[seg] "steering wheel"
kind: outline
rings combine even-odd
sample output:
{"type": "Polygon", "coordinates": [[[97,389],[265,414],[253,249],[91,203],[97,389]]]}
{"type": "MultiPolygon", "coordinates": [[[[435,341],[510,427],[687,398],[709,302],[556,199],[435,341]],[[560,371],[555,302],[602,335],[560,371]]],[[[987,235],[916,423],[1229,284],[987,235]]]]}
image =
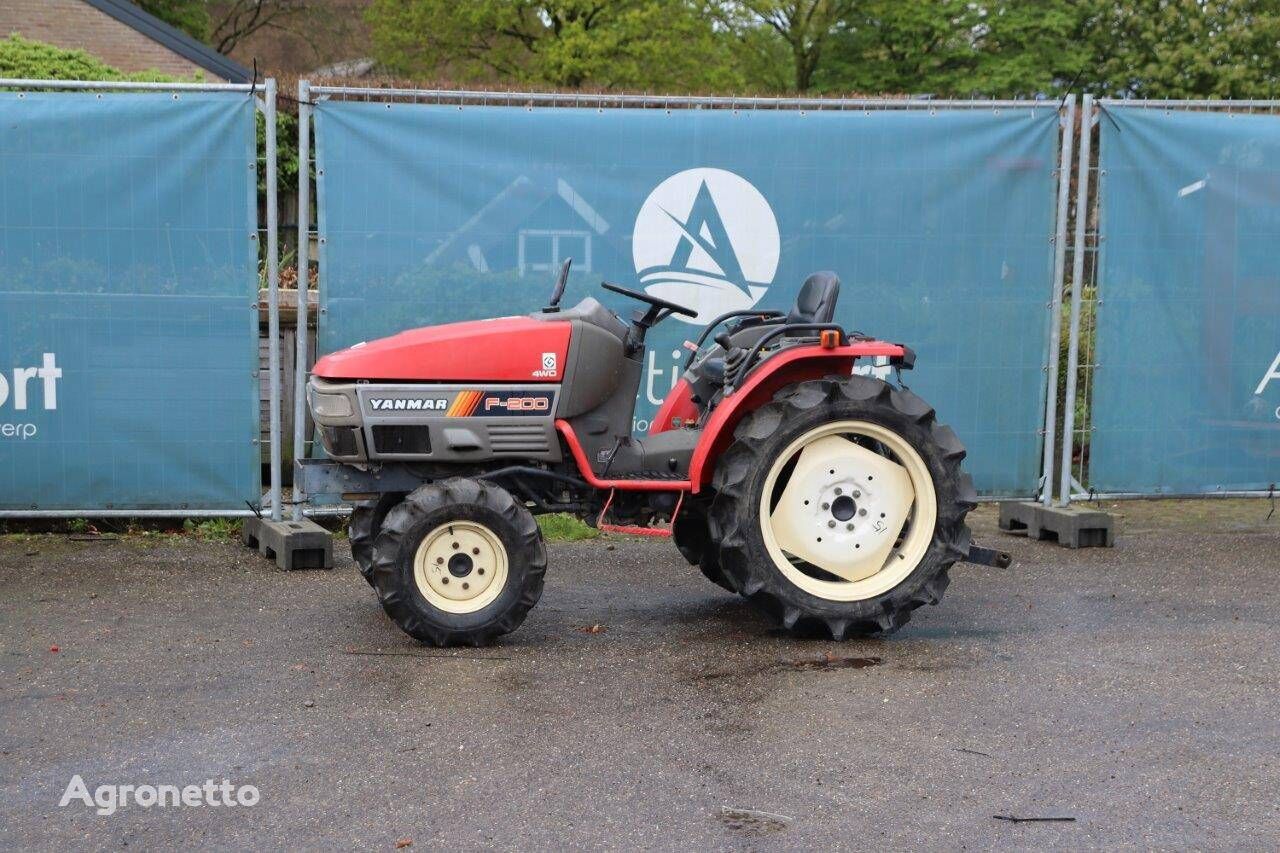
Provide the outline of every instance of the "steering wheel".
{"type": "Polygon", "coordinates": [[[672,313],[690,317],[697,317],[698,312],[688,308],[646,293],[632,290],[607,282],[602,282],[601,286],[605,289],[646,303],[656,308],[668,310],[672,313]]]}

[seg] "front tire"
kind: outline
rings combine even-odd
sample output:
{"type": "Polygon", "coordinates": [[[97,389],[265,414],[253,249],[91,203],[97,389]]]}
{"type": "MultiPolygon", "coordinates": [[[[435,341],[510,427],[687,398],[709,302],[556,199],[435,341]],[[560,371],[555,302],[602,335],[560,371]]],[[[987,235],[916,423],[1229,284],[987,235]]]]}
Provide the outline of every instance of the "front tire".
{"type": "Polygon", "coordinates": [[[353,559],[357,566],[361,575],[370,585],[374,587],[373,576],[374,544],[388,512],[405,498],[403,493],[385,493],[375,500],[362,502],[354,507],[348,523],[348,539],[353,559]]]}
{"type": "Polygon", "coordinates": [[[790,385],[743,419],[735,431],[733,443],[718,462],[713,482],[715,495],[709,518],[711,537],[719,543],[719,564],[739,592],[791,631],[806,634],[827,633],[834,638],[897,630],[923,604],[937,604],[948,585],[948,568],[968,554],[970,535],[963,518],[977,504],[971,481],[960,467],[966,452],[952,430],[936,422],[933,409],[915,394],[865,376],[840,376],[790,385]]]}
{"type": "Polygon", "coordinates": [[[374,544],[373,582],[385,611],[402,630],[422,642],[442,646],[464,644],[480,646],[516,629],[541,595],[547,558],[541,532],[531,513],[502,488],[482,481],[455,478],[420,487],[389,511],[374,544]]]}

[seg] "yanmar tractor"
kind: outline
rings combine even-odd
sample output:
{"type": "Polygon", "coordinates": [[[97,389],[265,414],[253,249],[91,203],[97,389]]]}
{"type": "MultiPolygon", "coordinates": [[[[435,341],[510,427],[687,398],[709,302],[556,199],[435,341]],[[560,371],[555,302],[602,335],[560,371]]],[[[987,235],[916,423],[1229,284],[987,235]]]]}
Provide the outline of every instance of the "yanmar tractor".
{"type": "Polygon", "coordinates": [[[593,298],[560,308],[570,264],[564,263],[547,307],[531,315],[420,328],[351,347],[317,360],[307,395],[328,459],[302,464],[307,493],[338,494],[357,503],[348,528],[353,556],[389,616],[409,635],[431,644],[482,644],[519,626],[542,593],[547,556],[535,513],[572,512],[602,529],[636,533],[670,532],[681,554],[713,583],[748,599],[793,632],[836,638],[898,629],[921,604],[937,604],[948,584],[948,569],[958,560],[993,563],[1003,556],[971,545],[964,517],[976,502],[971,480],[960,468],[966,449],[926,402],[904,387],[854,372],[860,362],[908,370],[915,359],[910,348],[845,330],[832,321],[840,283],[830,271],[809,276],[790,311],[737,310],[718,317],[690,344],[685,371],[643,436],[631,431],[648,330],[673,314],[696,316],[688,307],[606,282],[601,287],[644,304],[627,322],[593,298]]]}

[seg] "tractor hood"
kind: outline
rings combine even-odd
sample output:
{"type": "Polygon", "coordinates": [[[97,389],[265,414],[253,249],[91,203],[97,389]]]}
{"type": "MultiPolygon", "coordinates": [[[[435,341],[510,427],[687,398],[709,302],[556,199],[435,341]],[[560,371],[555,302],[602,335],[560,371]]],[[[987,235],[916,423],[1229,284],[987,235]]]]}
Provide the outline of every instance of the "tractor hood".
{"type": "Polygon", "coordinates": [[[571,324],[563,320],[544,320],[521,316],[455,323],[406,331],[393,336],[363,343],[322,357],[316,363],[312,372],[317,377],[338,380],[394,380],[414,382],[560,382],[570,339],[571,324]]]}

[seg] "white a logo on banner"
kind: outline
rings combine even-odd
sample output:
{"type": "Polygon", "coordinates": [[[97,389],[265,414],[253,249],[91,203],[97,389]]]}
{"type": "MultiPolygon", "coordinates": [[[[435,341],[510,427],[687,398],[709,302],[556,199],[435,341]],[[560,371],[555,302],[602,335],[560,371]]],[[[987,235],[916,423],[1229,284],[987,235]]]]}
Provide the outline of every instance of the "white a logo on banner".
{"type": "Polygon", "coordinates": [[[776,275],[780,252],[780,235],[776,218],[767,200],[750,182],[732,172],[711,168],[697,168],[680,172],[664,180],[650,193],[639,211],[633,233],[633,262],[646,292],[698,311],[697,318],[674,317],[692,325],[704,325],[720,313],[751,308],[760,300],[776,275]]]}

